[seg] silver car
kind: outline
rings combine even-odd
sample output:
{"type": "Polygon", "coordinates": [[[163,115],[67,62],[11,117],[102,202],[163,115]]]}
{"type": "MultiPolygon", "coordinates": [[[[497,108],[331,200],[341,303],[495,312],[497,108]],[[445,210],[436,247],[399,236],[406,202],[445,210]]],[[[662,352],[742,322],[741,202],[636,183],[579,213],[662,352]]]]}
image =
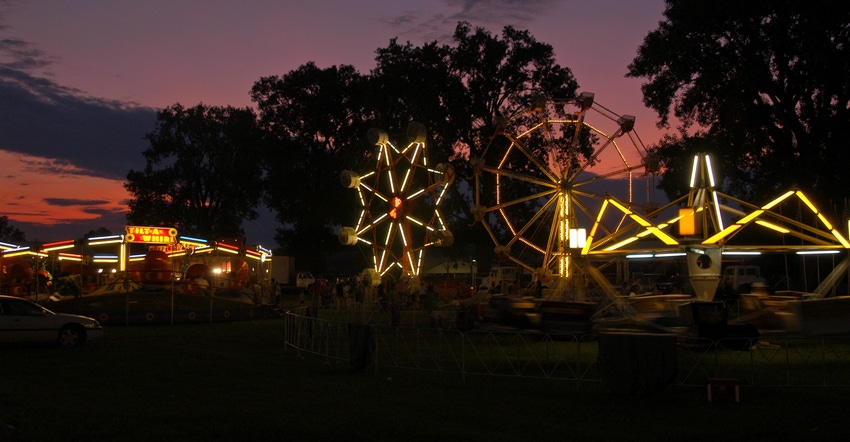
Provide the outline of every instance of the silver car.
{"type": "Polygon", "coordinates": [[[80,345],[89,340],[95,340],[103,337],[103,329],[97,320],[88,317],[68,314],[55,313],[35,303],[25,299],[9,296],[0,295],[0,343],[51,342],[70,347],[80,345]]]}

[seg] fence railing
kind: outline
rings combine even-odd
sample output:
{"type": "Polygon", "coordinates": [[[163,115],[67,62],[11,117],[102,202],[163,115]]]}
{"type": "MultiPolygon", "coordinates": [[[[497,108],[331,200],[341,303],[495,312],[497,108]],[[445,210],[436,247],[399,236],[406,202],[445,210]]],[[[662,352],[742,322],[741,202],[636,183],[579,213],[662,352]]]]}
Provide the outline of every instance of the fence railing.
{"type": "Polygon", "coordinates": [[[740,338],[715,340],[670,336],[660,341],[654,338],[662,335],[629,335],[629,341],[614,342],[611,335],[581,335],[503,330],[462,330],[376,324],[311,317],[306,308],[287,312],[284,341],[287,347],[329,359],[350,361],[354,367],[372,366],[376,372],[387,368],[434,371],[464,375],[542,378],[574,382],[577,388],[584,382],[606,382],[613,376],[663,376],[662,370],[647,365],[666,358],[673,371],[668,383],[686,386],[704,386],[714,379],[734,379],[746,386],[850,386],[850,337],[811,338],[801,337],[762,337],[742,344],[740,338]]]}

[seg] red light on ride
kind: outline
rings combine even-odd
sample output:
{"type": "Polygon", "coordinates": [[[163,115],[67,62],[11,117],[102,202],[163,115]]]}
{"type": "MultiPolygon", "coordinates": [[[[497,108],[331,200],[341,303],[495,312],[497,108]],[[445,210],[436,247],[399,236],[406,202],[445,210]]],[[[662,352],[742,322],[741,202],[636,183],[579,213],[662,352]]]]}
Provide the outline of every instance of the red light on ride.
{"type": "Polygon", "coordinates": [[[389,212],[389,216],[393,219],[397,219],[398,215],[399,215],[398,211],[402,204],[402,201],[400,197],[396,196],[390,200],[390,203],[392,207],[390,211],[389,212]]]}

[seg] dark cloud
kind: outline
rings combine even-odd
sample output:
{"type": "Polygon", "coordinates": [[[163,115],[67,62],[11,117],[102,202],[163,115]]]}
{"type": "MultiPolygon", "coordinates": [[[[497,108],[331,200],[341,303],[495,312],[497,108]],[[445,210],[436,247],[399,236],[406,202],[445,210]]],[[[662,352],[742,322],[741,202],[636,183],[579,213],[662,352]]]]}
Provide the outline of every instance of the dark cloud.
{"type": "Polygon", "coordinates": [[[25,70],[44,68],[50,65],[53,61],[46,57],[44,53],[23,40],[11,38],[13,39],[4,39],[0,40],[0,53],[8,57],[8,61],[0,64],[5,68],[25,70]]]}
{"type": "Polygon", "coordinates": [[[136,106],[131,104],[83,96],[79,92],[62,87],[47,79],[30,76],[24,72],[0,67],[0,145],[0,149],[42,157],[57,159],[59,163],[71,164],[94,176],[117,179],[123,179],[131,168],[138,170],[144,167],[142,152],[146,146],[145,135],[154,129],[156,114],[154,109],[136,106]]]}
{"type": "MultiPolygon", "coordinates": [[[[13,36],[9,37],[3,36],[0,40],[0,68],[27,72],[41,76],[50,76],[50,72],[47,68],[55,61],[55,57],[50,57],[31,43],[13,36]]],[[[9,28],[4,25],[6,15],[11,15],[19,2],[11,0],[0,0],[0,31],[5,31],[9,28]]]]}
{"type": "Polygon", "coordinates": [[[467,21],[473,25],[488,28],[495,26],[500,30],[505,24],[520,28],[533,21],[538,17],[547,14],[554,5],[561,3],[566,3],[566,0],[443,0],[447,10],[443,13],[428,15],[416,10],[405,12],[386,21],[390,25],[400,30],[400,34],[409,39],[423,39],[429,41],[448,41],[451,37],[458,22],[467,21]]]}
{"type": "Polygon", "coordinates": [[[472,22],[480,22],[486,24],[511,23],[517,25],[526,22],[532,21],[535,17],[547,14],[550,6],[559,3],[563,3],[563,0],[446,0],[447,6],[460,8],[460,12],[448,17],[453,20],[466,20],[472,22]]]}
{"type": "Polygon", "coordinates": [[[43,200],[48,204],[58,206],[67,206],[94,205],[109,204],[111,201],[103,200],[90,200],[84,199],[62,198],[47,198],[43,200]]]}
{"type": "Polygon", "coordinates": [[[404,14],[396,16],[387,21],[387,23],[395,27],[405,27],[415,25],[419,18],[418,14],[414,12],[405,12],[404,14]]]}
{"type": "Polygon", "coordinates": [[[45,220],[50,223],[41,224],[35,223],[17,222],[9,223],[26,234],[27,242],[34,243],[81,238],[85,233],[101,228],[105,228],[113,234],[123,234],[127,221],[124,213],[115,213],[110,212],[104,213],[96,220],[65,220],[61,219],[45,220]]]}

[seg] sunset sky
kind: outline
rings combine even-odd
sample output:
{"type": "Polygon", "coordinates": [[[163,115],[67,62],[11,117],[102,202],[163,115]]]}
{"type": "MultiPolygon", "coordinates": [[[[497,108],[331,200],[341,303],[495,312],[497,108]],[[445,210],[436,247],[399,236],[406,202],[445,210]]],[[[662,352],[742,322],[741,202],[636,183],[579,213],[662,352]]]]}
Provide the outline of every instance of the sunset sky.
{"type": "MultiPolygon", "coordinates": [[[[122,234],[128,195],[121,186],[129,169],[143,169],[144,135],[154,129],[156,110],[173,104],[250,106],[249,89],[262,76],[282,75],[312,60],[321,68],[349,63],[365,74],[375,66],[374,53],[394,38],[417,45],[436,40],[447,44],[458,21],[464,20],[498,35],[506,24],[528,31],[535,39],[553,46],[559,64],[571,69],[582,91],[595,92],[596,102],[617,113],[636,115],[636,131],[647,147],[663,135],[654,127],[657,117],[641,103],[640,80],[623,78],[645,35],[658,26],[664,7],[664,0],[430,0],[301,1],[287,0],[127,0],[58,2],[43,0],[0,0],[0,179],[0,211],[33,242],[76,238],[100,226],[122,234]]],[[[270,215],[246,226],[248,243],[274,247],[274,225],[270,215]]]]}

